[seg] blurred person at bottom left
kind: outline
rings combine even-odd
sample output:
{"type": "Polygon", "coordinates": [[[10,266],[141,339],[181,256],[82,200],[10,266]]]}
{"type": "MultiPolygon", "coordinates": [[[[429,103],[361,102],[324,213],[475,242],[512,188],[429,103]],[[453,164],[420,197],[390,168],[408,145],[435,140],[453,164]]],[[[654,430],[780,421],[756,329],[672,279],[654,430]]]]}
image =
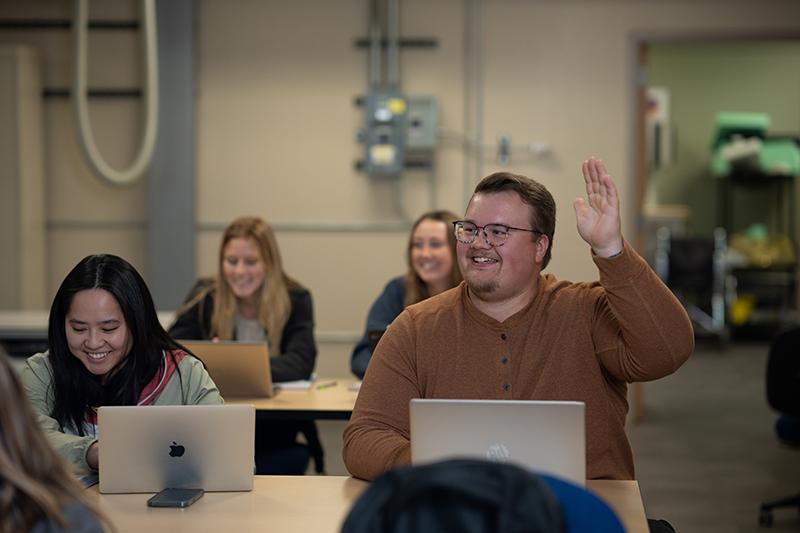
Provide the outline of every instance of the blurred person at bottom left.
{"type": "Polygon", "coordinates": [[[19,379],[7,356],[0,352],[0,533],[9,533],[27,531],[38,533],[72,532],[77,533],[97,533],[113,529],[108,521],[87,498],[78,482],[72,476],[62,458],[53,451],[39,427],[19,379]]]}
{"type": "Polygon", "coordinates": [[[49,351],[29,357],[21,372],[23,385],[37,415],[39,424],[54,449],[71,464],[76,475],[85,475],[97,470],[100,442],[97,425],[97,408],[104,406],[223,404],[220,393],[201,362],[185,350],[167,334],[159,322],[151,295],[142,277],[128,262],[116,255],[88,255],[74,267],[59,287],[50,310],[48,332],[49,351]]]}

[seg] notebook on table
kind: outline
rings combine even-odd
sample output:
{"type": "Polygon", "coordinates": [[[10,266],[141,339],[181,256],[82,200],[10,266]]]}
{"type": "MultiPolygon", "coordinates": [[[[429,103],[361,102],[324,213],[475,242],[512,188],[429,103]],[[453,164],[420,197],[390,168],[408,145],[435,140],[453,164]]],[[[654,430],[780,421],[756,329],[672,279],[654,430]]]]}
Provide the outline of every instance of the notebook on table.
{"type": "Polygon", "coordinates": [[[99,492],[104,493],[126,493],[157,492],[167,488],[201,488],[207,491],[249,491],[253,488],[255,408],[251,405],[192,405],[188,406],[109,406],[98,408],[99,469],[99,492]]]}
{"type": "Polygon", "coordinates": [[[412,463],[417,464],[437,461],[455,457],[468,457],[515,463],[529,469],[555,475],[584,487],[586,473],[584,403],[569,401],[462,400],[432,399],[411,399],[410,404],[410,426],[412,463]]]}
{"type": "Polygon", "coordinates": [[[265,342],[215,341],[179,340],[177,341],[203,361],[211,377],[217,386],[223,398],[260,398],[273,396],[274,392],[272,382],[268,347],[265,342]]]}

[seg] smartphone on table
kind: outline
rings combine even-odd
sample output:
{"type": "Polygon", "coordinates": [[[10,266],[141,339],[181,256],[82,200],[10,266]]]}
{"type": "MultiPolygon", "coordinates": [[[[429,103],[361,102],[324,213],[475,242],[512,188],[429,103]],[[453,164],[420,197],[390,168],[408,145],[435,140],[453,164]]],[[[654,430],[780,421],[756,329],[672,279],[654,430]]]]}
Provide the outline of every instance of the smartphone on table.
{"type": "Polygon", "coordinates": [[[167,488],[152,496],[147,502],[148,507],[176,507],[183,508],[189,506],[200,498],[204,493],[204,489],[167,488]]]}

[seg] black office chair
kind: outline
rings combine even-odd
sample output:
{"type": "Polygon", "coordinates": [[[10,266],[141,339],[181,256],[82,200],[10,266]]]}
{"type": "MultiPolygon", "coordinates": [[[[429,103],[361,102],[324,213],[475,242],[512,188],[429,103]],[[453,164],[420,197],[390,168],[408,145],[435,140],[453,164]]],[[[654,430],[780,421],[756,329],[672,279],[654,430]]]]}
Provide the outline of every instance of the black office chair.
{"type": "Polygon", "coordinates": [[[693,238],[673,236],[667,228],[661,228],[658,232],[655,256],[655,270],[661,279],[673,292],[686,309],[696,332],[716,337],[721,343],[725,343],[729,337],[725,313],[726,285],[726,275],[725,256],[727,245],[727,234],[723,228],[716,228],[713,238],[693,238]]]}
{"type": "MultiPolygon", "coordinates": [[[[769,405],[781,414],[775,425],[775,430],[778,437],[784,444],[800,449],[800,327],[796,327],[779,334],[774,340],[769,351],[766,378],[766,391],[769,405]]],[[[762,503],[760,509],[759,524],[766,527],[773,525],[773,510],[782,507],[796,507],[800,511],[800,492],[791,496],[762,503]]]]}
{"type": "Polygon", "coordinates": [[[315,421],[273,421],[256,419],[255,453],[256,473],[260,475],[302,475],[306,473],[310,459],[314,461],[314,469],[317,474],[325,474],[324,453],[315,421]],[[298,433],[302,435],[306,442],[297,441],[298,433]]]}
{"type": "Polygon", "coordinates": [[[300,431],[305,439],[309,454],[314,463],[315,472],[318,474],[325,475],[324,453],[315,421],[303,421],[300,426],[300,431]]]}

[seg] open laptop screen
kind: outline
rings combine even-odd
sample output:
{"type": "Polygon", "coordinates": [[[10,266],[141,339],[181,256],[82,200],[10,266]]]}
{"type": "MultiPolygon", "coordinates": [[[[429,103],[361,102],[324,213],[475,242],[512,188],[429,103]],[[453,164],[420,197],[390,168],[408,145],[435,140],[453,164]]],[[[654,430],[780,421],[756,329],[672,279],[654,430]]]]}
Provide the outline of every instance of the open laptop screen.
{"type": "Polygon", "coordinates": [[[177,340],[181,344],[203,361],[211,377],[219,389],[223,398],[254,398],[271,397],[274,393],[272,383],[268,348],[265,342],[217,341],[177,340]]]}
{"type": "Polygon", "coordinates": [[[529,469],[558,476],[584,486],[586,469],[584,403],[569,401],[464,400],[432,399],[411,399],[410,404],[410,422],[412,463],[426,463],[456,457],[468,457],[515,463],[529,469]]]}

